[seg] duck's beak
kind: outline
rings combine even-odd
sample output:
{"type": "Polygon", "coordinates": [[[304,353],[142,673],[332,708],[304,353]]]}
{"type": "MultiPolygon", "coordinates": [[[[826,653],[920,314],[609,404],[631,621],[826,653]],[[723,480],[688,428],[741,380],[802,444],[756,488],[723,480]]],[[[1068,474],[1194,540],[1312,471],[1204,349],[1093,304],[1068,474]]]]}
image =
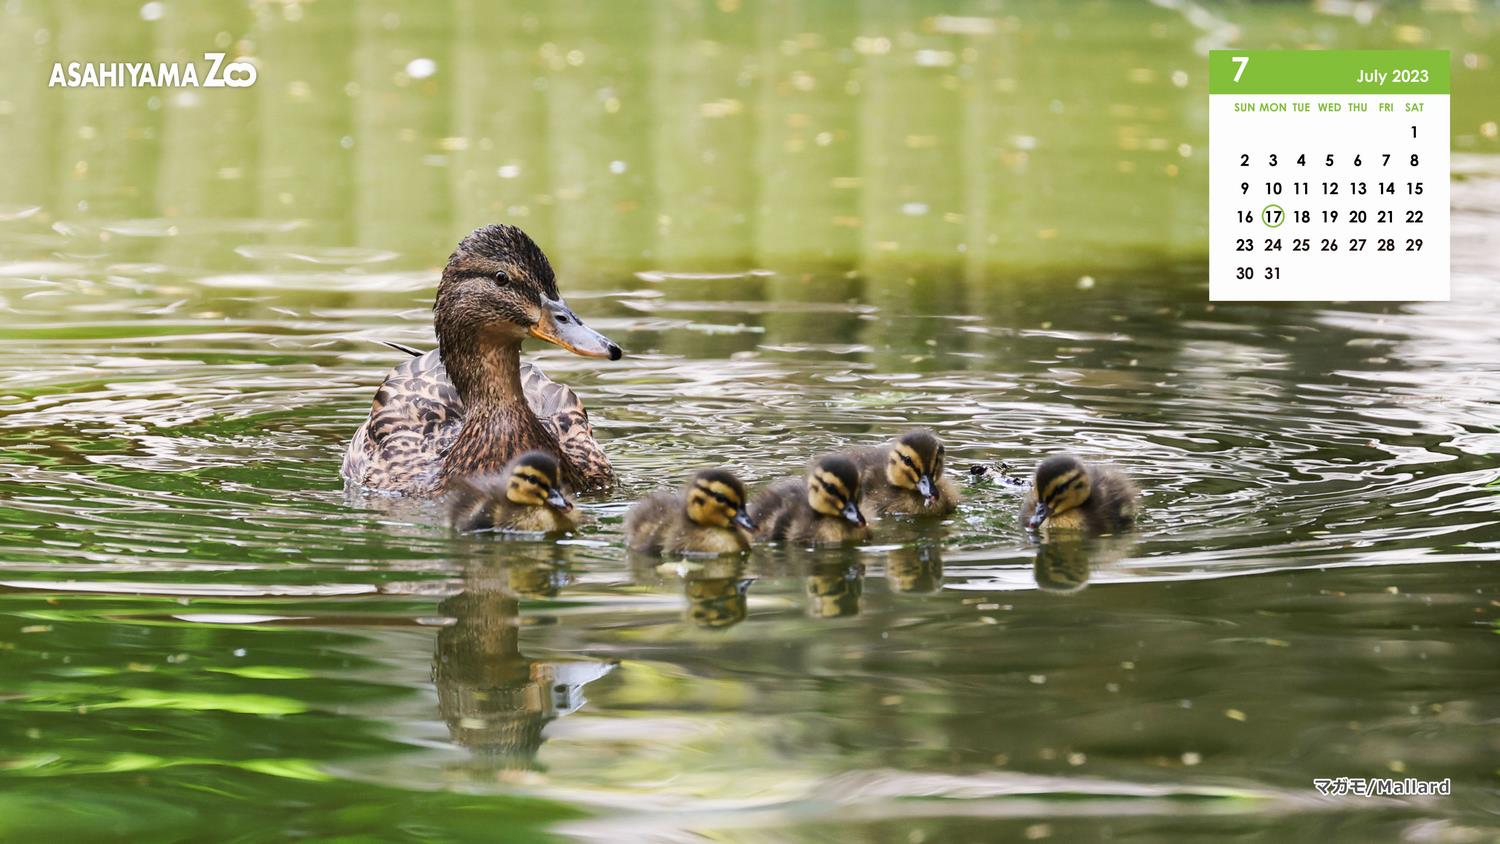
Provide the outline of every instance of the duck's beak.
{"type": "Polygon", "coordinates": [[[919,479],[917,486],[917,491],[923,496],[925,504],[930,506],[935,502],[936,497],[933,479],[930,475],[923,474],[919,479]]]}
{"type": "Polygon", "coordinates": [[[736,525],[747,531],[753,532],[756,526],[745,508],[740,508],[735,514],[732,521],[736,525]]]}
{"type": "Polygon", "coordinates": [[[581,356],[617,360],[623,356],[621,348],[607,338],[586,326],[563,301],[543,298],[539,321],[529,329],[530,334],[538,339],[557,345],[581,356]]]}
{"type": "Polygon", "coordinates": [[[1051,510],[1045,503],[1039,502],[1033,514],[1027,523],[1028,529],[1034,530],[1041,526],[1050,514],[1051,510]]]}
{"type": "Polygon", "coordinates": [[[866,526],[866,521],[854,501],[847,502],[842,512],[843,517],[848,521],[858,526],[866,526]]]}
{"type": "Polygon", "coordinates": [[[553,508],[561,512],[568,512],[572,510],[574,505],[571,501],[566,498],[562,491],[556,488],[552,488],[549,492],[545,502],[553,508]]]}

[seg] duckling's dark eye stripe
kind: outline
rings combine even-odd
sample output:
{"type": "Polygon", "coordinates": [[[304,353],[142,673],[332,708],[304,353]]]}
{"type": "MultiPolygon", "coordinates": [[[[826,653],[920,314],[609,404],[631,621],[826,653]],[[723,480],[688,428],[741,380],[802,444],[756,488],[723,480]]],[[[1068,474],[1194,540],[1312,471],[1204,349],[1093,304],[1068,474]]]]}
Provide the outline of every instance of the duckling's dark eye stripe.
{"type": "Polygon", "coordinates": [[[737,507],[737,503],[725,495],[709,487],[701,485],[695,485],[695,491],[701,492],[727,507],[733,508],[737,507]]]}
{"type": "Polygon", "coordinates": [[[906,466],[916,472],[918,468],[914,461],[903,452],[896,452],[897,455],[906,466]]]}
{"type": "Polygon", "coordinates": [[[1072,470],[1054,479],[1044,488],[1042,497],[1047,499],[1051,498],[1064,487],[1082,478],[1082,473],[1076,470],[1072,470]]]}
{"type": "Polygon", "coordinates": [[[1074,489],[1081,489],[1084,485],[1084,480],[1082,476],[1077,476],[1065,484],[1059,486],[1055,485],[1045,498],[1050,502],[1062,497],[1064,493],[1074,489]]]}
{"type": "Polygon", "coordinates": [[[513,476],[518,479],[520,479],[539,487],[546,487],[551,484],[546,478],[527,472],[516,472],[513,476]]]}
{"type": "Polygon", "coordinates": [[[716,481],[712,483],[711,488],[715,493],[723,496],[731,503],[743,500],[742,492],[720,482],[716,481]]]}
{"type": "Polygon", "coordinates": [[[826,492],[837,497],[843,497],[847,495],[843,483],[836,477],[832,475],[824,473],[815,474],[815,479],[822,487],[826,492]]]}

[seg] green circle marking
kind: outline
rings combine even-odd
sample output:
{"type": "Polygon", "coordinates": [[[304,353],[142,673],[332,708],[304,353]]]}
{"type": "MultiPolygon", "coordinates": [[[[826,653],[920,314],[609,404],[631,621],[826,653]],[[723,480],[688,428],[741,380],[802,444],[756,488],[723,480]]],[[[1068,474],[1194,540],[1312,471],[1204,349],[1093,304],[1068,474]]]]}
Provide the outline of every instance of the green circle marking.
{"type": "Polygon", "coordinates": [[[1276,228],[1282,225],[1285,221],[1286,216],[1284,210],[1278,204],[1268,204],[1262,209],[1261,216],[1263,224],[1270,228],[1276,228]],[[1280,221],[1274,224],[1268,223],[1268,213],[1271,209],[1275,209],[1281,212],[1280,221]]]}

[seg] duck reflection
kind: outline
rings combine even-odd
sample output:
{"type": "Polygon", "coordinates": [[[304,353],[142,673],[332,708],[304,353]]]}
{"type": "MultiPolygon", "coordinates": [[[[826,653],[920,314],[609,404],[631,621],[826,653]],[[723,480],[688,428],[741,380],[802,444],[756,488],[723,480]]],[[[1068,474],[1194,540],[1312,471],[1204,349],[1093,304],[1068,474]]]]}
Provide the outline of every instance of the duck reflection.
{"type": "Polygon", "coordinates": [[[1077,541],[1045,542],[1039,547],[1034,563],[1034,576],[1038,587],[1042,590],[1061,593],[1070,593],[1082,590],[1088,583],[1090,571],[1090,548],[1087,543],[1077,541]]]}
{"type": "Polygon", "coordinates": [[[922,594],[934,592],[941,588],[943,579],[943,566],[940,546],[922,544],[911,546],[904,546],[890,553],[886,565],[886,577],[891,592],[916,594],[922,594]]]}
{"type": "Polygon", "coordinates": [[[859,561],[842,561],[820,562],[811,562],[806,579],[806,590],[809,597],[809,612],[813,617],[826,619],[857,616],[860,611],[860,602],[863,592],[865,568],[859,561]]]}
{"type": "Polygon", "coordinates": [[[1123,535],[1090,539],[1072,538],[1042,542],[1038,547],[1033,570],[1035,580],[1039,589],[1059,593],[1075,593],[1086,587],[1094,570],[1116,563],[1129,557],[1135,546],[1134,537],[1123,535]]]}
{"type": "Polygon", "coordinates": [[[687,599],[687,618],[696,626],[707,629],[727,629],[745,620],[748,615],[748,589],[755,579],[745,576],[745,564],[741,559],[710,561],[702,568],[687,573],[684,577],[684,593],[687,599]]]}
{"type": "Polygon", "coordinates": [[[531,659],[520,652],[521,598],[553,598],[567,582],[554,545],[518,551],[512,546],[492,557],[472,562],[466,571],[464,591],[439,603],[439,610],[455,622],[438,633],[433,662],[433,678],[437,689],[440,714],[455,742],[512,770],[537,768],[535,758],[543,742],[543,728],[553,720],[576,711],[586,703],[582,687],[610,672],[616,664],[586,657],[551,660],[531,659]]]}

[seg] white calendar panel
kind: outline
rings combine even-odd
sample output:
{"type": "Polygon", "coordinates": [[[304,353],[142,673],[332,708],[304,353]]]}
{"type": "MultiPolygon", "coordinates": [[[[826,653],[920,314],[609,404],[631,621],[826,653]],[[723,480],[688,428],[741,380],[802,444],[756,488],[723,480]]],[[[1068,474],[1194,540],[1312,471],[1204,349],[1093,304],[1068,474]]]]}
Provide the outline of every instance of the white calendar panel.
{"type": "MultiPolygon", "coordinates": [[[[1214,300],[1446,300],[1449,295],[1449,114],[1446,94],[1216,93],[1210,96],[1210,297],[1214,300]]],[[[1241,78],[1280,53],[1249,53],[1241,78]]],[[[1274,87],[1276,80],[1262,81],[1262,87],[1274,87]]]]}

